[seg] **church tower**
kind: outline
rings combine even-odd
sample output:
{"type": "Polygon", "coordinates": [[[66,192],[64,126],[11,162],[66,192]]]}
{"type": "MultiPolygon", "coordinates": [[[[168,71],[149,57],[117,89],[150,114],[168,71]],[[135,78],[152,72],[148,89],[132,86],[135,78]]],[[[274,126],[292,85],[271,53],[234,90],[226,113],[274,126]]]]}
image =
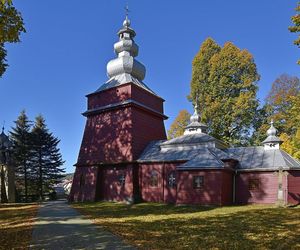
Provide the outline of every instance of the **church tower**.
{"type": "Polygon", "coordinates": [[[163,99],[154,93],[143,81],[146,71],[145,66],[135,59],[140,49],[134,40],[136,34],[132,27],[127,15],[122,28],[118,31],[119,41],[114,44],[114,48],[117,58],[111,60],[107,65],[107,73],[109,80],[94,92],[88,95],[87,110],[83,114],[87,119],[79,154],[70,197],[71,201],[100,200],[122,200],[133,201],[138,195],[138,166],[135,162],[150,141],[166,139],[164,121],[167,117],[163,114],[163,99]]]}

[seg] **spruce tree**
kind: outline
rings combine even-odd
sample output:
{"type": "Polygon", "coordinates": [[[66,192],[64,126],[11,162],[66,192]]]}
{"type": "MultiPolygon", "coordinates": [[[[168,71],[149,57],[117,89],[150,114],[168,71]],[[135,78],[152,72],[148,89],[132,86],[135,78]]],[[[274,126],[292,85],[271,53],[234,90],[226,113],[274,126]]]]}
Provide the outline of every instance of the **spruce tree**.
{"type": "Polygon", "coordinates": [[[32,166],[34,170],[36,183],[40,199],[42,199],[45,191],[49,191],[52,185],[58,183],[59,179],[63,177],[64,170],[61,168],[64,162],[61,155],[60,151],[58,147],[60,140],[55,137],[52,133],[50,133],[46,125],[44,117],[40,115],[36,117],[34,126],[32,130],[33,145],[32,149],[33,155],[32,166]]]}
{"type": "Polygon", "coordinates": [[[25,192],[25,201],[28,202],[28,190],[31,183],[30,182],[32,170],[30,167],[31,155],[31,140],[30,131],[31,123],[26,114],[25,110],[23,110],[15,122],[15,126],[10,133],[14,149],[14,153],[13,155],[15,160],[16,168],[16,179],[19,185],[24,188],[25,192]]]}

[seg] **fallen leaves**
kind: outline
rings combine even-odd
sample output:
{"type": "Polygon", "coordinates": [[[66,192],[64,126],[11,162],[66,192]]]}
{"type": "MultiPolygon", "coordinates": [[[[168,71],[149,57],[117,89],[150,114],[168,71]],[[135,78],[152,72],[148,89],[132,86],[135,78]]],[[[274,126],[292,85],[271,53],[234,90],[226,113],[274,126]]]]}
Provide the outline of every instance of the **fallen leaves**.
{"type": "Polygon", "coordinates": [[[0,249],[27,249],[31,240],[32,230],[32,226],[36,216],[38,205],[36,204],[1,204],[0,207],[0,249]]]}
{"type": "Polygon", "coordinates": [[[287,208],[283,209],[272,206],[256,205],[219,207],[175,206],[163,204],[145,203],[130,205],[117,203],[101,202],[96,203],[77,203],[72,205],[95,222],[95,223],[120,236],[128,243],[133,245],[141,249],[280,249],[283,247],[286,249],[300,248],[300,240],[299,236],[300,228],[300,208],[287,208]]]}

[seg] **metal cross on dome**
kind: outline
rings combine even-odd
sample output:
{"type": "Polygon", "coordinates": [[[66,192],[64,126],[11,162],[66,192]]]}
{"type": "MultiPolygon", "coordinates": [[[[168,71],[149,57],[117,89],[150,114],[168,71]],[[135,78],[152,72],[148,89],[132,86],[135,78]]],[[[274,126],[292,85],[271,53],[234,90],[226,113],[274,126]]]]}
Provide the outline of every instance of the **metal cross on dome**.
{"type": "Polygon", "coordinates": [[[129,12],[128,2],[125,7],[125,10],[126,18],[128,18],[128,15],[130,11],[129,12]]]}

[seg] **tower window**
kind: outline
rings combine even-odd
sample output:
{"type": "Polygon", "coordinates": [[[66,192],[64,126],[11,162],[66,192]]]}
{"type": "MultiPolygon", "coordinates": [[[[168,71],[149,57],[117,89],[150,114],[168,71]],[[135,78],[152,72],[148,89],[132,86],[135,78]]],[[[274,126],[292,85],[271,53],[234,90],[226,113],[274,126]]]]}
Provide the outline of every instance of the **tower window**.
{"type": "Polygon", "coordinates": [[[152,172],[151,170],[150,181],[150,186],[153,187],[157,187],[158,185],[158,172],[154,170],[152,172]]]}
{"type": "Polygon", "coordinates": [[[196,189],[200,189],[204,187],[204,176],[193,176],[193,188],[196,189]]]}
{"type": "Polygon", "coordinates": [[[172,171],[168,176],[168,187],[172,188],[176,188],[176,175],[175,171],[172,171]]]}

